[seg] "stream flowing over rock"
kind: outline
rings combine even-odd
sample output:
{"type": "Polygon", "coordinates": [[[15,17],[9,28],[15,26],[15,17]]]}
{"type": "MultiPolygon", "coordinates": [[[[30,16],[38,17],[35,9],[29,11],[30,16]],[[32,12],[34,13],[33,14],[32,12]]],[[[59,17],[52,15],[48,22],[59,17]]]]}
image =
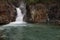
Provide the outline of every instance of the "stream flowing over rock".
{"type": "Polygon", "coordinates": [[[48,23],[59,24],[60,25],[60,3],[55,1],[56,2],[52,2],[44,3],[43,2],[31,4],[28,5],[24,0],[14,0],[16,1],[9,0],[3,1],[5,0],[0,0],[0,40],[6,40],[4,39],[11,40],[27,40],[25,39],[30,40],[40,40],[41,38],[45,40],[47,40],[47,36],[49,40],[49,38],[53,40],[54,40],[56,39],[54,38],[58,38],[56,40],[58,39],[60,39],[60,35],[59,37],[60,33],[60,26],[53,25],[51,25],[48,23]],[[28,24],[30,23],[39,23],[37,24],[28,24]],[[46,24],[41,24],[41,23],[45,23],[46,24]],[[5,25],[6,24],[8,25],[5,25]],[[56,35],[57,34],[59,35],[56,35]]]}
{"type": "Polygon", "coordinates": [[[23,20],[29,23],[52,23],[56,24],[54,23],[58,24],[56,23],[60,24],[60,5],[59,7],[60,3],[56,1],[52,2],[45,3],[43,2],[32,4],[28,5],[25,1],[26,0],[14,0],[16,1],[9,0],[5,0],[7,1],[0,0],[0,25],[3,24],[7,24],[16,20],[17,12],[16,14],[16,9],[18,6],[21,10],[22,14],[24,14],[24,16],[23,20]]]}

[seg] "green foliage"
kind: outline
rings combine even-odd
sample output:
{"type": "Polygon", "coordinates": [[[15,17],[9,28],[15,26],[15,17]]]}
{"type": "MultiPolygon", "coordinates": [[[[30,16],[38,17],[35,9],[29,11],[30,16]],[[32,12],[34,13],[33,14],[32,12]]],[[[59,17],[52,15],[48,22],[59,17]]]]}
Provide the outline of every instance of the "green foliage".
{"type": "Polygon", "coordinates": [[[41,0],[26,0],[24,1],[28,4],[34,4],[40,1],[41,0]]]}
{"type": "Polygon", "coordinates": [[[33,4],[43,2],[44,3],[51,2],[58,1],[56,0],[26,0],[24,1],[28,4],[33,4]]]}
{"type": "Polygon", "coordinates": [[[43,2],[50,2],[51,1],[51,2],[55,0],[41,0],[43,2]]]}
{"type": "Polygon", "coordinates": [[[17,1],[15,0],[9,0],[7,1],[13,2],[17,1]]]}

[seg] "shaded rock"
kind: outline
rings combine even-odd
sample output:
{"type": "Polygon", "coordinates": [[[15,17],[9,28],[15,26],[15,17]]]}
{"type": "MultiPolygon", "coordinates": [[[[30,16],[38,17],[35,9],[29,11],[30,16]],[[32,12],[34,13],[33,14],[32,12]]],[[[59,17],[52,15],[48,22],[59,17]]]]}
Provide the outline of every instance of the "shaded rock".
{"type": "Polygon", "coordinates": [[[8,2],[12,3],[15,7],[19,7],[21,2],[25,0],[8,0],[8,2]]]}
{"type": "Polygon", "coordinates": [[[23,20],[29,23],[31,23],[34,22],[29,19],[31,19],[31,15],[29,5],[26,5],[26,13],[23,19],[25,19],[23,20]]]}
{"type": "Polygon", "coordinates": [[[48,8],[48,13],[49,21],[52,23],[56,24],[56,23],[60,24],[60,20],[59,22],[60,18],[60,8],[59,3],[55,2],[51,2],[53,3],[49,3],[48,8]]]}
{"type": "Polygon", "coordinates": [[[2,1],[4,0],[0,1],[0,25],[9,23],[15,21],[16,15],[17,15],[16,12],[15,7],[12,7],[14,6],[10,4],[6,1],[2,1]]]}
{"type": "Polygon", "coordinates": [[[26,19],[28,22],[38,23],[42,23],[47,21],[47,10],[45,4],[42,4],[41,3],[37,4],[29,5],[27,9],[27,14],[25,15],[28,15],[26,19]]]}
{"type": "Polygon", "coordinates": [[[60,3],[56,1],[54,1],[50,2],[52,1],[45,3],[39,3],[27,5],[26,10],[27,8],[27,12],[25,18],[24,16],[25,20],[26,21],[30,23],[41,23],[46,22],[44,23],[48,22],[47,23],[60,24],[60,3]]]}

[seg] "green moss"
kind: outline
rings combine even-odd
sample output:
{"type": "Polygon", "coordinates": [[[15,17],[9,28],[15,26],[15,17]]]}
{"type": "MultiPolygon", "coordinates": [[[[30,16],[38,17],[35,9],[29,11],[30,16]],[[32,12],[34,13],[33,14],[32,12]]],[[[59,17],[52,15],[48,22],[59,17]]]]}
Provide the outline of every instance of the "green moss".
{"type": "Polygon", "coordinates": [[[41,3],[44,3],[51,2],[58,1],[56,0],[25,0],[26,3],[29,4],[41,3]]]}
{"type": "Polygon", "coordinates": [[[34,4],[38,2],[40,2],[40,0],[26,0],[24,1],[28,4],[34,4]]]}

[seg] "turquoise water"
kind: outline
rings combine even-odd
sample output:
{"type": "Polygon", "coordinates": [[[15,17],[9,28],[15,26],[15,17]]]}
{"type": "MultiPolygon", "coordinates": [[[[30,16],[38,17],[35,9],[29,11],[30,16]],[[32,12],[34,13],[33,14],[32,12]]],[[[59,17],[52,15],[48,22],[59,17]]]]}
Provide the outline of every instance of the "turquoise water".
{"type": "Polygon", "coordinates": [[[6,35],[5,40],[60,40],[60,26],[48,24],[28,24],[25,26],[20,26],[14,27],[16,26],[11,26],[5,27],[4,31],[4,35],[6,35]]]}

